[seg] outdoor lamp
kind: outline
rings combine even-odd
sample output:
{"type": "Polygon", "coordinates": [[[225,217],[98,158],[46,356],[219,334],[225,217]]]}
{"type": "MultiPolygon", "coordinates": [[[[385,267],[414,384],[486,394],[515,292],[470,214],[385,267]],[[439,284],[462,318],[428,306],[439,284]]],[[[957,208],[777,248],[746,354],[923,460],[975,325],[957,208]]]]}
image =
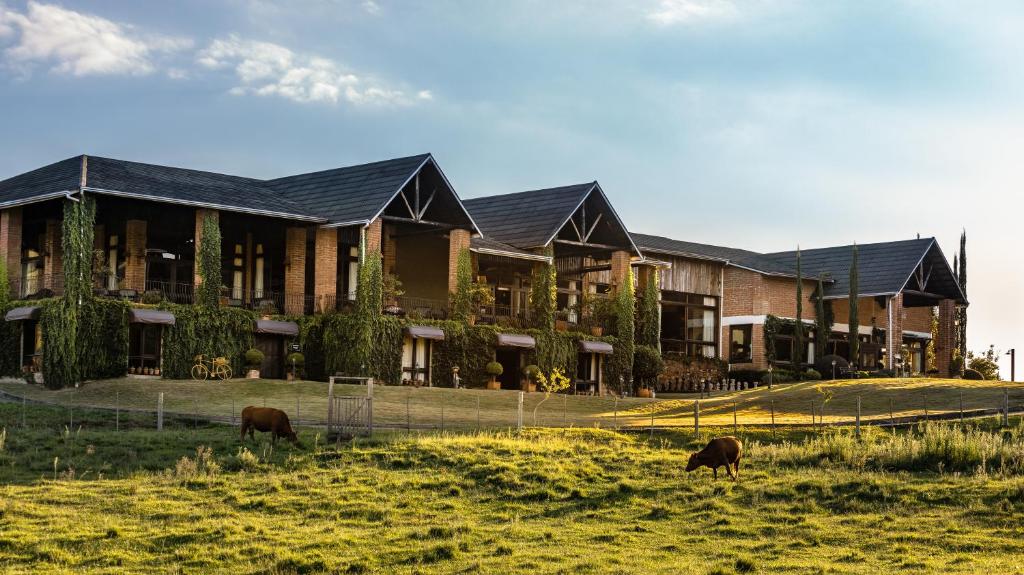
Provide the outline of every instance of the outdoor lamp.
{"type": "Polygon", "coordinates": [[[832,379],[834,380],[836,379],[835,375],[835,371],[837,363],[837,362],[834,358],[831,362],[832,370],[832,379]]]}
{"type": "Polygon", "coordinates": [[[768,385],[769,389],[772,389],[773,385],[773,367],[770,363],[767,370],[768,372],[768,385]]]}

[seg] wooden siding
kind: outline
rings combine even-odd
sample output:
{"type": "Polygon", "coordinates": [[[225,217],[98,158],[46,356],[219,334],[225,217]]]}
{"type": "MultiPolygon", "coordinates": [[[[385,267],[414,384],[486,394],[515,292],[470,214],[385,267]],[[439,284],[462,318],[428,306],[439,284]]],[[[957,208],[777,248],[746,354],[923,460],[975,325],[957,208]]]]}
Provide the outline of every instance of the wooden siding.
{"type": "Polygon", "coordinates": [[[660,288],[664,290],[717,296],[720,295],[722,263],[685,258],[664,256],[657,254],[657,259],[671,262],[672,268],[659,270],[660,288]]]}

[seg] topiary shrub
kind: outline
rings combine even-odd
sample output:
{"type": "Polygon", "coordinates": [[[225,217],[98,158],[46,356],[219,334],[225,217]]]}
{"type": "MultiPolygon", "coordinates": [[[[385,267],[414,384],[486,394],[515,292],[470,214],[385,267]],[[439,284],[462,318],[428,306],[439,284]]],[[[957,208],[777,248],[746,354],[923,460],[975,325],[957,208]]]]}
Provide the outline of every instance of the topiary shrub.
{"type": "Polygon", "coordinates": [[[633,374],[636,382],[642,385],[648,385],[656,381],[659,375],[664,371],[665,365],[663,358],[656,348],[646,345],[637,345],[634,351],[633,368],[633,374]]]}
{"type": "Polygon", "coordinates": [[[160,304],[163,300],[163,293],[159,290],[146,290],[142,295],[140,300],[142,304],[153,305],[160,304]]]}
{"type": "Polygon", "coordinates": [[[487,374],[496,377],[502,375],[504,371],[502,364],[496,361],[491,361],[486,365],[485,370],[487,374]]]}
{"type": "Polygon", "coordinates": [[[813,381],[822,380],[822,374],[816,370],[812,369],[808,369],[803,375],[803,379],[813,381]]]}
{"type": "Polygon", "coordinates": [[[835,361],[835,368],[834,373],[836,378],[845,376],[849,370],[849,362],[840,356],[836,355],[827,355],[818,359],[815,363],[815,370],[825,379],[833,379],[833,367],[832,362],[835,361]]]}
{"type": "MultiPolygon", "coordinates": [[[[538,374],[540,373],[540,369],[537,365],[531,364],[524,367],[523,371],[524,377],[528,380],[532,382],[536,382],[538,374]]],[[[500,375],[501,373],[495,374],[500,375]]]]}
{"type": "Polygon", "coordinates": [[[258,368],[264,360],[265,356],[263,352],[254,348],[249,348],[244,355],[246,365],[251,368],[254,369],[258,368]]]}
{"type": "Polygon", "coordinates": [[[985,376],[980,372],[976,370],[972,369],[965,369],[963,374],[962,379],[967,380],[971,380],[978,381],[985,380],[985,376]]]}
{"type": "Polygon", "coordinates": [[[293,365],[298,366],[302,366],[305,362],[305,358],[303,354],[299,352],[294,352],[287,355],[286,361],[289,366],[293,365]]]}

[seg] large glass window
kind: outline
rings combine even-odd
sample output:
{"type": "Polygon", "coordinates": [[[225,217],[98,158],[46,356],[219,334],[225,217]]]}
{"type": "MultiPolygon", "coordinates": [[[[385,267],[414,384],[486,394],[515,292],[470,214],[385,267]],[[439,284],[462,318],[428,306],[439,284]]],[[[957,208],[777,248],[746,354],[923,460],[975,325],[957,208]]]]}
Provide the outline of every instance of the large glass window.
{"type": "Polygon", "coordinates": [[[699,294],[691,294],[680,292],[662,291],[661,335],[663,351],[676,352],[692,357],[716,357],[718,337],[718,298],[699,294]]]}
{"type": "Polygon", "coordinates": [[[730,327],[730,362],[735,363],[746,363],[752,361],[752,350],[751,343],[753,325],[738,325],[730,327]]]}

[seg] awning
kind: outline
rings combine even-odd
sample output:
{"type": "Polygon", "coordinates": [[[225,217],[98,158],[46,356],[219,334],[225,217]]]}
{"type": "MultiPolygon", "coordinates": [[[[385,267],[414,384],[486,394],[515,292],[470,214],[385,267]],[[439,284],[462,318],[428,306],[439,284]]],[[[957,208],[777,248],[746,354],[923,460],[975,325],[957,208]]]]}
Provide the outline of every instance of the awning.
{"type": "Polygon", "coordinates": [[[264,320],[261,319],[256,321],[255,333],[283,335],[288,336],[296,336],[300,333],[297,323],[288,321],[264,320]]]}
{"type": "Polygon", "coordinates": [[[176,320],[173,314],[166,311],[150,309],[130,309],[129,323],[161,325],[175,325],[176,320]]]}
{"type": "Polygon", "coordinates": [[[16,321],[32,319],[37,319],[41,312],[41,308],[38,306],[27,306],[23,307],[14,308],[7,312],[5,317],[6,321],[16,321]]]}
{"type": "Polygon", "coordinates": [[[613,346],[607,342],[597,341],[579,340],[579,351],[586,353],[603,354],[613,354],[613,346]]]}
{"type": "Polygon", "coordinates": [[[409,326],[405,328],[405,333],[412,338],[416,338],[434,340],[445,340],[445,333],[439,328],[431,326],[409,326]]]}
{"type": "Polygon", "coordinates": [[[515,334],[499,333],[497,336],[497,345],[500,347],[513,347],[531,349],[535,348],[536,344],[535,340],[532,336],[519,334],[515,334]]]}

